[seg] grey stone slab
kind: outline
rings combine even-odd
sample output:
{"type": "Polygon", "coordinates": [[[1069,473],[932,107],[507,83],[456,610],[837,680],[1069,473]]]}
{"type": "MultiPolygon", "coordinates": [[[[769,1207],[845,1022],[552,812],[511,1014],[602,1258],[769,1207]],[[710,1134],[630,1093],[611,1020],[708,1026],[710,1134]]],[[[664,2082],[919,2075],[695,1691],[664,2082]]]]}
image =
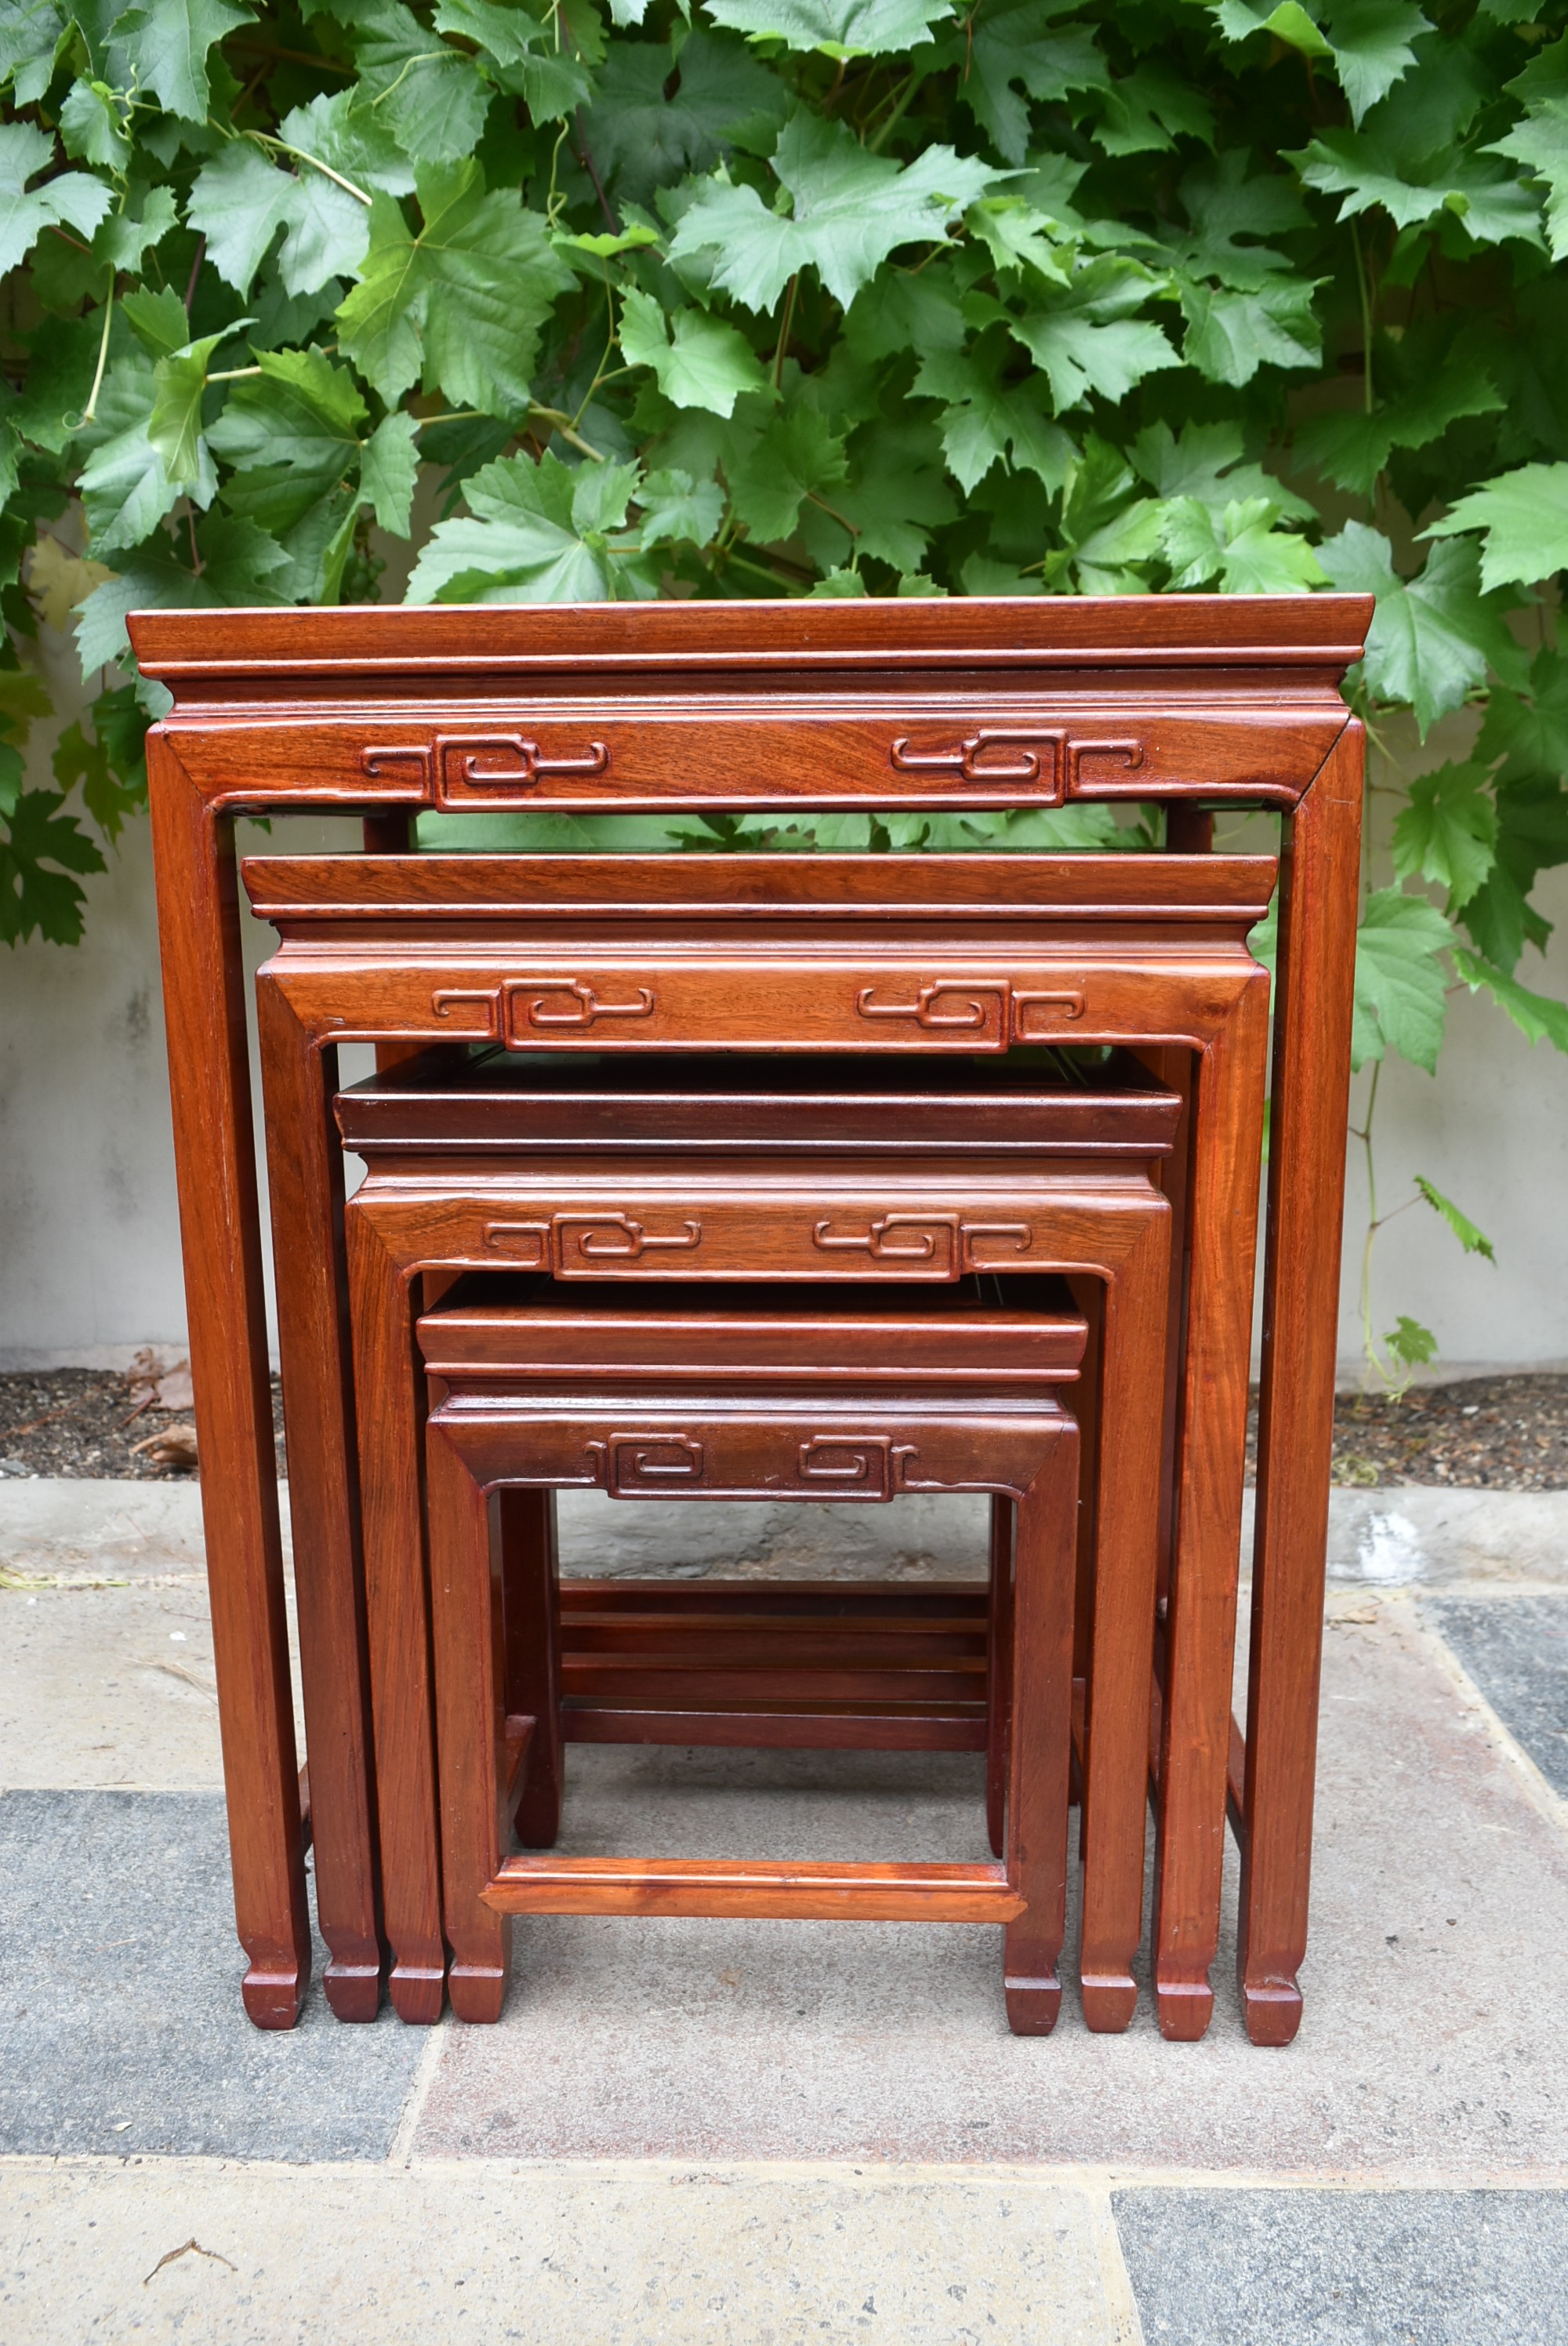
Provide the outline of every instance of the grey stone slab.
{"type": "Polygon", "coordinates": [[[244,1961],[235,1940],[222,1800],[212,1794],[19,1790],[0,1799],[0,2153],[182,2153],[285,2160],[383,2157],[392,2142],[424,2039],[386,2016],[369,2028],[341,2026],[313,1988],[301,2025],[288,2034],[257,2032],[244,2015],[239,1993],[244,1961]]]}
{"type": "MultiPolygon", "coordinates": [[[[419,2156],[1091,2162],[1127,2168],[1341,2177],[1360,2169],[1431,2181],[1568,2167],[1568,2004],[1554,1990],[1568,1934],[1568,1840],[1545,1820],[1404,1601],[1363,1596],[1337,1612],[1326,1648],[1313,1922],[1302,2035],[1288,2052],[1260,2051],[1246,2043],[1233,1995],[1235,1867],[1230,1865],[1214,2028],[1196,2046],[1164,2043],[1145,1999],[1126,2036],[1089,2037],[1070,1989],[1055,2035],[1028,2042],[1008,2035],[1000,1989],[1000,1933],[986,1928],[541,1917],[518,1925],[514,1986],[498,2026],[453,2031],[413,2140],[419,2156]]],[[[819,1817],[809,1840],[800,1773],[756,1754],[728,1805],[708,1753],[681,1793],[681,1755],[571,1749],[566,1831],[604,1850],[884,1855],[895,1827],[931,1855],[969,1856],[976,1819],[958,1764],[882,1784],[850,1843],[849,1822],[819,1817]]]]}
{"type": "Polygon", "coordinates": [[[0,2166],[0,2329],[6,2346],[77,2346],[77,2341],[137,2340],[143,2346],[439,2346],[464,2338],[541,2346],[1138,2346],[1137,2324],[1105,2193],[1037,2178],[807,2170],[449,2167],[296,2171],[151,2163],[111,2169],[0,2166]]]}
{"type": "Polygon", "coordinates": [[[1118,2190],[1112,2202],[1147,2346],[1562,2346],[1568,2338],[1568,2196],[1558,2190],[1407,2192],[1152,2189],[1118,2190]]]}
{"type": "Polygon", "coordinates": [[[1480,1690],[1557,1791],[1568,1798],[1568,1596],[1552,1594],[1473,1601],[1453,1598],[1433,1598],[1425,1608],[1480,1690]]]}
{"type": "Polygon", "coordinates": [[[76,1587],[0,1593],[0,1788],[36,1787],[217,1790],[222,1779],[210,1619],[204,1580],[161,1586],[76,1587]]]}

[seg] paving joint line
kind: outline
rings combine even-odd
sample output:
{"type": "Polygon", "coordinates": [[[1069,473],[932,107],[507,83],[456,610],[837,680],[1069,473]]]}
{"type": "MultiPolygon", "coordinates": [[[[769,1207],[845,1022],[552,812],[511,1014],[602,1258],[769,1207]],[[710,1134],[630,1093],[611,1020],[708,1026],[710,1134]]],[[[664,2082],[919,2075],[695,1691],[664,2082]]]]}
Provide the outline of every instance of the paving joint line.
{"type": "MultiPolygon", "coordinates": [[[[1419,1594],[1410,1591],[1394,1601],[1394,1609],[1405,1618],[1417,1638],[1461,1698],[1471,1708],[1482,1729],[1523,1790],[1538,1814],[1557,1832],[1568,1838],[1568,1801],[1558,1792],[1468,1672],[1436,1625],[1421,1617],[1419,1594]]],[[[1431,1590],[1428,1595],[1448,1594],[1431,1590]]]]}

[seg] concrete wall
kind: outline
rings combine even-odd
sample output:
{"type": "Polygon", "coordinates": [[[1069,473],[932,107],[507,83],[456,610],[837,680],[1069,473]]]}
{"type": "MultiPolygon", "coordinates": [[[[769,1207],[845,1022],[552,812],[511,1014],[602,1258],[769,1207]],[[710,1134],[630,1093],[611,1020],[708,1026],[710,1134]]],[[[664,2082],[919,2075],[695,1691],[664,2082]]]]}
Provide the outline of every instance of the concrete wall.
{"type": "MultiPolygon", "coordinates": [[[[86,943],[76,951],[35,943],[0,955],[0,1366],[125,1362],[138,1345],[178,1346],[184,1329],[148,834],[137,822],[111,853],[109,872],[89,882],[86,943]]],[[[1436,1081],[1397,1062],[1385,1072],[1378,1114],[1380,1199],[1385,1212],[1410,1194],[1413,1174],[1425,1173],[1486,1230],[1497,1245],[1498,1267],[1465,1258],[1425,1206],[1397,1219],[1378,1241],[1373,1321],[1379,1333],[1406,1311],[1437,1333],[1447,1370],[1477,1363],[1562,1364],[1568,1357],[1568,1064],[1543,1044],[1532,1052],[1492,1008],[1461,991],[1451,998],[1450,1040],[1436,1081]]],[[[1359,1148],[1351,1147],[1340,1352],[1353,1373],[1360,1341],[1355,1309],[1366,1194],[1359,1148]]],[[[1557,872],[1541,892],[1543,908],[1566,933],[1552,964],[1531,954],[1520,975],[1538,989],[1568,994],[1568,873],[1557,872]]],[[[289,822],[289,848],[355,843],[351,822],[289,822]]],[[[45,644],[45,665],[66,722],[75,656],[59,638],[45,644]]],[[[34,729],[36,778],[46,784],[55,723],[34,729]]],[[[271,933],[249,923],[252,959],[261,958],[271,933]]],[[[1427,753],[1432,763],[1463,750],[1434,738],[1427,753]]]]}

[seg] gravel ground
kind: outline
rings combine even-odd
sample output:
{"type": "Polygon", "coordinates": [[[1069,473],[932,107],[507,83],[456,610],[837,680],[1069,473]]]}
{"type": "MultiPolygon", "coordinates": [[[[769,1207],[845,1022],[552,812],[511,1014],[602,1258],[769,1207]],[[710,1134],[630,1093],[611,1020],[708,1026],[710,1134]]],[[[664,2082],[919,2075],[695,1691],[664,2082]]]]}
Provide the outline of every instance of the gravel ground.
{"type": "MultiPolygon", "coordinates": [[[[160,1465],[140,1446],[150,1439],[194,1429],[190,1412],[136,1407],[147,1388],[117,1372],[78,1369],[0,1374],[0,1477],[38,1476],[180,1479],[188,1469],[160,1465]]],[[[273,1401],[280,1474],[285,1471],[279,1384],[273,1378],[273,1401]]]]}
{"type": "MultiPolygon", "coordinates": [[[[1349,1485],[1400,1482],[1520,1490],[1568,1488],[1568,1375],[1540,1372],[1412,1389],[1399,1402],[1383,1395],[1341,1394],[1336,1408],[1335,1481],[1349,1485]]],[[[24,1475],[175,1479],[182,1470],[160,1465],[137,1446],[150,1436],[191,1424],[189,1412],[143,1411],[132,1417],[138,1390],[115,1372],[71,1369],[0,1375],[0,1477],[24,1475]]],[[[272,1381],[280,1474],[284,1471],[279,1384],[272,1381]]]]}

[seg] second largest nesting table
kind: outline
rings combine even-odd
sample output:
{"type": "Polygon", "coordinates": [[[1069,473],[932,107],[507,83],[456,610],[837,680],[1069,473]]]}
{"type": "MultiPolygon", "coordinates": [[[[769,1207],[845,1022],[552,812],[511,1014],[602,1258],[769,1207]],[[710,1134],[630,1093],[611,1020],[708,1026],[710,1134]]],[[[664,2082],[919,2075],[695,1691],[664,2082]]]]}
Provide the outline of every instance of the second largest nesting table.
{"type": "Polygon", "coordinates": [[[1296,1974],[1305,1950],[1364,741],[1339,691],[1371,616],[1369,597],[1319,597],[178,613],[133,614],[130,632],[141,666],[175,697],[148,745],[176,1147],[239,1933],[248,1954],[245,2007],[259,2025],[291,2025],[310,1974],[305,1839],[290,1704],[233,837],[235,815],[358,811],[372,848],[404,847],[411,816],[427,811],[972,810],[1115,800],[1165,803],[1173,847],[1207,847],[1211,808],[1270,807],[1285,814],[1275,1031],[1258,1478],[1247,1737],[1238,1821],[1244,1858],[1238,1973],[1249,2034],[1258,2042],[1288,2042],[1300,2019],[1296,1974]]]}

